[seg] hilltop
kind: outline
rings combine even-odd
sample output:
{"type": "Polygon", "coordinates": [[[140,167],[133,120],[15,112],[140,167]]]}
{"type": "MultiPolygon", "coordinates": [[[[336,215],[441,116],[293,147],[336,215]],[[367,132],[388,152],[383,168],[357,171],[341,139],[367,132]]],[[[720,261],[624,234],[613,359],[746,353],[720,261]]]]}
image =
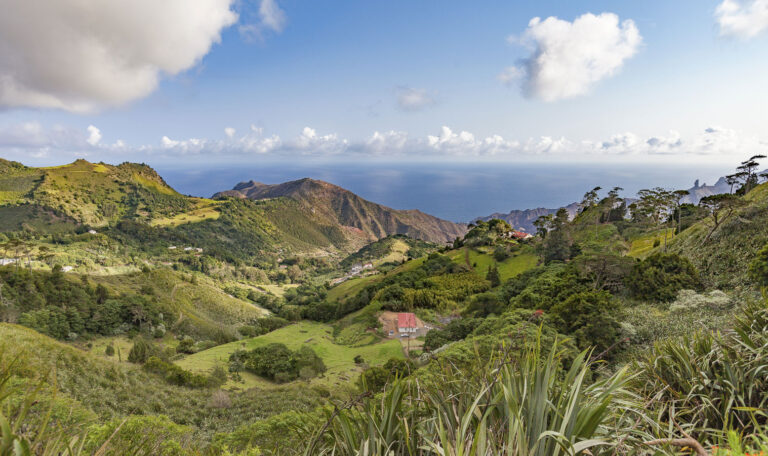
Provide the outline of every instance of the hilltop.
{"type": "Polygon", "coordinates": [[[318,219],[327,223],[339,225],[372,241],[394,234],[403,234],[416,239],[439,243],[450,242],[466,232],[466,226],[440,219],[417,210],[396,210],[367,200],[347,190],[324,181],[305,178],[299,180],[273,185],[269,185],[251,181],[238,184],[231,190],[218,193],[213,197],[231,196],[256,200],[264,200],[276,198],[290,198],[308,210],[318,219]]]}

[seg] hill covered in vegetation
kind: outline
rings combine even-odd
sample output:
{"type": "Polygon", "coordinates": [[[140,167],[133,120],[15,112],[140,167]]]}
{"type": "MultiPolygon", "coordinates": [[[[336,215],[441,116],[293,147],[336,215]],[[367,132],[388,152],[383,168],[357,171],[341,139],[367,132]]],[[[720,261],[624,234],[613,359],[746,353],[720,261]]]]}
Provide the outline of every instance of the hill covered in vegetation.
{"type": "Polygon", "coordinates": [[[412,238],[439,243],[451,242],[466,231],[464,226],[434,217],[417,210],[395,210],[366,200],[345,189],[323,181],[306,178],[300,180],[274,185],[263,184],[251,181],[238,184],[231,190],[219,193],[214,196],[235,196],[258,200],[286,197],[298,202],[321,220],[346,227],[365,236],[369,241],[395,234],[403,234],[412,238]]]}

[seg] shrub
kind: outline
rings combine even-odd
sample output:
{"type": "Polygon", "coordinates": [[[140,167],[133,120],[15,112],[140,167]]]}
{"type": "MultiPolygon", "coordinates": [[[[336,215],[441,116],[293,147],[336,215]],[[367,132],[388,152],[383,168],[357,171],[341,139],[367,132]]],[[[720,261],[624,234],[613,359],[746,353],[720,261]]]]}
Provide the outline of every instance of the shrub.
{"type": "Polygon", "coordinates": [[[759,287],[768,287],[768,243],[757,253],[757,255],[751,263],[749,267],[749,278],[755,282],[759,287]]]}
{"type": "Polygon", "coordinates": [[[232,406],[232,402],[229,396],[225,391],[221,390],[216,390],[211,396],[208,401],[207,406],[210,408],[223,409],[227,409],[232,406]]]}
{"type": "Polygon", "coordinates": [[[304,346],[296,351],[292,351],[283,344],[277,343],[272,343],[265,346],[256,348],[248,352],[241,350],[237,351],[230,356],[230,372],[237,372],[244,369],[257,375],[269,378],[280,383],[288,382],[302,376],[302,378],[312,378],[320,373],[325,372],[326,368],[322,360],[310,347],[304,346]]]}
{"type": "Polygon", "coordinates": [[[112,357],[113,355],[114,357],[115,351],[114,346],[111,344],[110,344],[106,346],[105,351],[106,356],[112,357]]]}
{"type": "Polygon", "coordinates": [[[194,348],[195,340],[188,336],[183,338],[176,348],[177,353],[191,354],[195,353],[194,348]]]}
{"type": "Polygon", "coordinates": [[[145,363],[151,355],[152,349],[151,344],[142,337],[138,337],[134,340],[134,344],[129,353],[128,357],[128,361],[132,363],[141,364],[145,363]]]}
{"type": "Polygon", "coordinates": [[[650,301],[668,302],[674,300],[680,290],[685,289],[699,290],[703,287],[697,270],[689,260],[679,255],[672,253],[657,253],[636,264],[630,273],[625,279],[625,284],[630,294],[635,298],[650,301]]]}

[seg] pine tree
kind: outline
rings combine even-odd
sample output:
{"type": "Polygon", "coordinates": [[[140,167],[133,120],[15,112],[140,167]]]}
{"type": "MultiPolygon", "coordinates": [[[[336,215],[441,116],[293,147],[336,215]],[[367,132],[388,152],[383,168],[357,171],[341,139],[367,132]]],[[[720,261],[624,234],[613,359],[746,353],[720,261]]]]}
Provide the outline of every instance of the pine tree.
{"type": "Polygon", "coordinates": [[[489,266],[488,272],[485,278],[490,282],[492,287],[496,287],[502,284],[501,282],[497,266],[489,266]]]}

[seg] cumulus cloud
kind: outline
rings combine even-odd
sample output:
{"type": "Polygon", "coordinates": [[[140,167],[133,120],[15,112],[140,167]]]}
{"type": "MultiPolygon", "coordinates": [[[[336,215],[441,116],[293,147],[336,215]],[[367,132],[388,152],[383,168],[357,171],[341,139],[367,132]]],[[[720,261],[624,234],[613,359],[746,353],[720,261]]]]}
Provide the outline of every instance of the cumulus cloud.
{"type": "Polygon", "coordinates": [[[633,20],[619,21],[619,17],[612,13],[593,14],[587,13],[570,22],[552,16],[543,20],[538,17],[532,18],[522,37],[511,37],[510,41],[524,44],[532,47],[532,54],[517,66],[508,68],[498,77],[501,81],[507,83],[520,80],[524,95],[548,101],[554,101],[585,94],[599,81],[614,75],[622,66],[624,62],[635,54],[641,45],[642,38],[633,20]]]}
{"type": "Polygon", "coordinates": [[[466,131],[455,132],[447,126],[442,126],[440,135],[427,135],[427,145],[434,151],[456,155],[502,155],[514,152],[521,145],[516,141],[505,140],[501,135],[493,135],[482,139],[476,138],[474,134],[466,131]]]}
{"type": "Polygon", "coordinates": [[[92,146],[95,146],[99,144],[102,138],[100,129],[90,124],[87,128],[88,133],[88,137],[85,141],[92,146]]]}
{"type": "Polygon", "coordinates": [[[59,161],[86,155],[95,160],[119,161],[184,157],[229,157],[235,160],[253,156],[296,157],[386,157],[403,159],[423,157],[456,159],[464,157],[473,158],[518,159],[558,159],[617,156],[653,157],[670,156],[683,157],[702,156],[741,159],[745,156],[768,153],[768,141],[730,129],[716,126],[705,128],[698,134],[686,137],[675,131],[643,137],[631,132],[615,134],[606,139],[574,141],[568,138],[555,136],[515,139],[496,134],[480,135],[464,130],[455,130],[445,125],[435,134],[416,137],[402,131],[377,131],[367,138],[360,140],[349,140],[334,133],[321,134],[313,127],[304,127],[293,139],[284,140],[278,135],[265,133],[261,128],[254,126],[240,135],[232,129],[220,139],[200,138],[177,139],[167,135],[154,144],[129,145],[120,140],[110,144],[102,142],[101,132],[94,125],[82,130],[57,126],[47,128],[36,122],[27,122],[14,125],[0,126],[0,156],[23,161],[31,158],[56,157],[59,161]]]}
{"type": "Polygon", "coordinates": [[[259,41],[263,41],[267,32],[280,33],[284,30],[287,20],[286,14],[279,6],[275,0],[261,0],[258,9],[258,15],[250,21],[239,26],[238,29],[241,35],[248,40],[259,41]]]}
{"type": "Polygon", "coordinates": [[[432,95],[425,89],[405,87],[399,87],[397,90],[397,103],[399,108],[405,111],[419,111],[434,105],[436,101],[432,95]]]}
{"type": "Polygon", "coordinates": [[[234,128],[230,127],[225,127],[224,130],[225,135],[229,138],[233,138],[236,132],[236,131],[234,128]]]}
{"type": "Polygon", "coordinates": [[[220,38],[221,30],[237,21],[237,14],[230,9],[231,0],[134,0],[129,3],[119,0],[82,1],[78,0],[58,0],[53,2],[45,0],[0,0],[0,92],[0,106],[14,107],[58,108],[78,112],[89,112],[105,106],[119,105],[146,96],[156,88],[161,75],[175,75],[195,65],[220,38]]]}
{"type": "Polygon", "coordinates": [[[765,31],[768,30],[768,0],[725,0],[716,7],[715,17],[720,29],[720,34],[724,36],[731,36],[744,39],[752,38],[765,31]]]}
{"type": "Polygon", "coordinates": [[[366,141],[365,145],[362,149],[365,151],[370,151],[376,154],[384,152],[399,152],[403,150],[408,141],[408,135],[406,132],[398,131],[390,131],[382,133],[375,131],[371,137],[366,141]]]}

